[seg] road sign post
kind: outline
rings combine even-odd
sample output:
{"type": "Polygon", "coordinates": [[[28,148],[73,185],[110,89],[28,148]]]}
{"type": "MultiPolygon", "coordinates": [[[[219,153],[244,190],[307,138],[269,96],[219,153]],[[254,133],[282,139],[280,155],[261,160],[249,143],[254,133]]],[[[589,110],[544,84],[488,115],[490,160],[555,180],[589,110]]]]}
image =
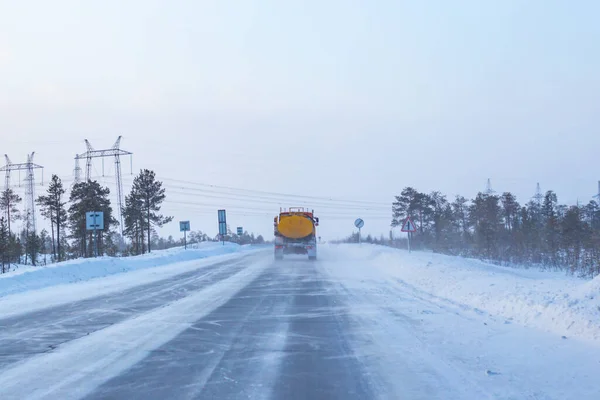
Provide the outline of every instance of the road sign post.
{"type": "Polygon", "coordinates": [[[180,221],[180,231],[184,232],[184,248],[186,251],[187,247],[187,231],[190,231],[190,222],[188,221],[180,221]]]}
{"type": "Polygon", "coordinates": [[[218,211],[219,233],[221,237],[224,246],[225,240],[225,238],[227,234],[226,211],[226,210],[222,209],[224,210],[218,210],[218,211]]]}
{"type": "Polygon", "coordinates": [[[98,255],[98,240],[97,236],[98,234],[98,230],[104,230],[104,216],[103,212],[91,211],[93,212],[86,212],[86,230],[93,231],[94,245],[94,256],[97,257],[98,255]]]}
{"type": "Polygon", "coordinates": [[[411,251],[411,241],[412,233],[416,232],[416,227],[410,218],[411,217],[407,217],[402,226],[401,232],[407,232],[408,236],[408,248],[409,254],[411,251]]]}
{"type": "Polygon", "coordinates": [[[364,221],[360,218],[357,218],[355,221],[355,226],[359,229],[358,240],[359,245],[361,242],[361,229],[364,225],[364,221]]]}

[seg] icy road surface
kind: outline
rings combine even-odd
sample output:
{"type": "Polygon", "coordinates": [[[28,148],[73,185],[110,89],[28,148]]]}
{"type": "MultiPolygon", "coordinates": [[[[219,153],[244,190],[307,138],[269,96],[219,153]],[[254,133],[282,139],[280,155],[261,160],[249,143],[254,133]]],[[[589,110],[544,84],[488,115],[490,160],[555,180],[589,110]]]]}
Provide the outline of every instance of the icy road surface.
{"type": "MultiPolygon", "coordinates": [[[[370,248],[322,247],[317,263],[298,257],[274,263],[270,251],[219,260],[169,277],[132,286],[130,282],[119,291],[88,293],[78,289],[89,283],[72,284],[26,294],[40,303],[35,310],[28,301],[26,312],[18,313],[18,298],[5,300],[12,306],[8,316],[0,319],[0,399],[403,399],[599,399],[600,347],[595,342],[566,337],[522,324],[458,302],[446,300],[398,280],[403,264],[417,266],[421,256],[386,251],[385,266],[370,248]],[[81,299],[58,305],[44,306],[44,297],[53,298],[68,293],[81,293],[81,299]]],[[[128,272],[111,280],[127,280],[128,272]]],[[[427,274],[439,273],[430,269],[427,274]]]]}

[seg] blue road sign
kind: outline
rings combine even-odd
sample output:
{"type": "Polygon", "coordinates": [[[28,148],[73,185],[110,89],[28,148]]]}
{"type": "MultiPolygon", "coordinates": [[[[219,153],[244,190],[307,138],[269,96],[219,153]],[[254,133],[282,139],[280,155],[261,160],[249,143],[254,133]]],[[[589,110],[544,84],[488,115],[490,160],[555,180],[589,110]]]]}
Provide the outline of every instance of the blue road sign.
{"type": "Polygon", "coordinates": [[[180,221],[180,230],[181,232],[185,232],[190,231],[190,221],[180,221]]]}
{"type": "Polygon", "coordinates": [[[104,216],[103,212],[99,212],[93,211],[95,212],[86,212],[86,229],[89,230],[104,230],[104,216]]]}

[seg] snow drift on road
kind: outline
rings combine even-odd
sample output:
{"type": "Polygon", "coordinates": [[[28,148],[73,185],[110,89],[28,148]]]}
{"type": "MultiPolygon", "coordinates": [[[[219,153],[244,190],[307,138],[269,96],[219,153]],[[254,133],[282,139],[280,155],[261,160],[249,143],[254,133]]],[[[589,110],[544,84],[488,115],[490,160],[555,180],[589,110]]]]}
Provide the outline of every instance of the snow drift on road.
{"type": "MultiPolygon", "coordinates": [[[[504,319],[509,323],[513,322],[570,337],[577,337],[600,344],[600,277],[588,281],[569,276],[562,272],[542,271],[531,269],[518,269],[496,266],[476,260],[423,252],[411,252],[379,246],[363,244],[359,245],[339,245],[336,252],[336,262],[343,262],[345,258],[352,265],[356,265],[356,261],[365,260],[364,269],[334,269],[334,273],[345,275],[338,277],[345,281],[353,280],[358,284],[366,280],[390,283],[439,304],[451,304],[464,310],[504,319]]],[[[327,252],[321,252],[322,259],[327,256],[327,252]]]]}
{"type": "Polygon", "coordinates": [[[253,249],[253,246],[242,246],[232,243],[226,243],[204,242],[184,251],[183,248],[176,248],[154,252],[140,256],[119,258],[103,257],[88,259],[78,259],[41,267],[21,266],[16,270],[0,276],[0,297],[21,292],[49,287],[56,285],[84,281],[101,277],[181,262],[201,259],[213,256],[236,253],[253,249]]]}

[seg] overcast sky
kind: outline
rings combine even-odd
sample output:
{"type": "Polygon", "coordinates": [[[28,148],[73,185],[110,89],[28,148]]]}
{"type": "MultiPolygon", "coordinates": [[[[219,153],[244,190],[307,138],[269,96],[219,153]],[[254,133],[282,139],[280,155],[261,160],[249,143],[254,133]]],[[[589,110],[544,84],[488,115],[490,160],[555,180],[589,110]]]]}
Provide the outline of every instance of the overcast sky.
{"type": "MultiPolygon", "coordinates": [[[[170,202],[163,208],[176,219],[191,219],[193,229],[217,233],[216,210],[220,205],[230,210],[230,224],[272,237],[272,219],[279,209],[278,201],[258,193],[233,191],[237,195],[219,201],[220,193],[226,192],[176,180],[269,192],[373,202],[364,210],[366,203],[346,203],[335,208],[324,200],[314,201],[324,239],[350,234],[355,217],[362,216],[366,222],[364,232],[388,234],[390,203],[405,185],[424,191],[439,190],[452,197],[459,193],[472,198],[491,177],[494,190],[514,192],[524,204],[534,194],[536,182],[540,182],[543,190],[556,190],[560,203],[589,202],[600,178],[600,3],[595,1],[0,1],[0,153],[9,153],[13,162],[23,162],[28,152],[36,151],[36,161],[44,166],[46,179],[54,172],[67,181],[72,178],[75,154],[85,152],[84,138],[99,149],[110,147],[118,135],[123,135],[122,147],[134,153],[134,169],[152,168],[166,183],[170,202]],[[233,200],[249,193],[251,201],[233,200]]],[[[108,159],[102,181],[113,189],[114,169],[108,159]]],[[[283,206],[312,205],[306,198],[281,202],[283,206]]],[[[130,190],[129,160],[125,160],[125,190],[130,190]]],[[[162,233],[178,235],[175,223],[162,233]]],[[[94,163],[94,175],[102,174],[101,162],[94,163]]]]}

